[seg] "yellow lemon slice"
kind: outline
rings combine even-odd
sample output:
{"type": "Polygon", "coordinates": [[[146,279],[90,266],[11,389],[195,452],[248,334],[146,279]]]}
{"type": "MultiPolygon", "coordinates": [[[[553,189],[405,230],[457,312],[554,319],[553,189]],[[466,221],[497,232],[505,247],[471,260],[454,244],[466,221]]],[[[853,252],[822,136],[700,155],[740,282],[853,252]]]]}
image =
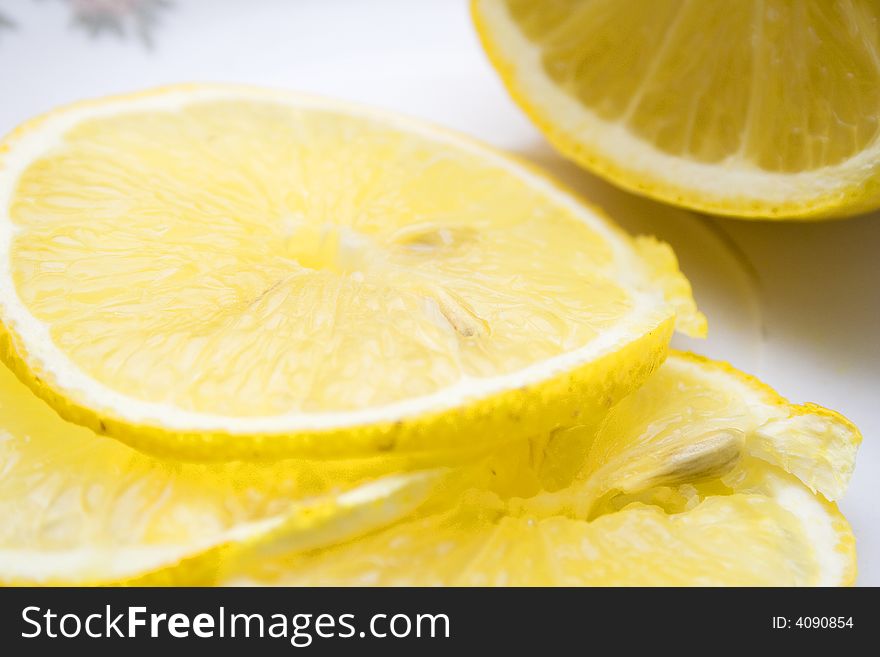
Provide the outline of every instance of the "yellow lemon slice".
{"type": "Polygon", "coordinates": [[[727,3],[663,0],[473,0],[473,13],[482,42],[512,96],[563,154],[622,187],[668,202],[723,215],[780,218],[841,216],[878,207],[880,198],[880,6],[869,0],[826,1],[749,0],[727,3]]]}
{"type": "Polygon", "coordinates": [[[576,440],[576,429],[550,438],[544,461],[535,465],[563,481],[557,462],[564,456],[579,466],[561,489],[539,491],[527,496],[509,496],[486,488],[469,490],[459,501],[432,513],[422,513],[374,533],[325,549],[293,553],[264,562],[251,561],[226,578],[231,583],[362,585],[842,585],[855,582],[855,543],[849,526],[834,504],[808,486],[835,497],[842,493],[850,476],[860,435],[853,425],[837,414],[817,407],[790,406],[769,388],[723,364],[676,353],[638,391],[615,406],[597,433],[576,440]]]}
{"type": "Polygon", "coordinates": [[[203,460],[301,455],[333,457],[448,450],[517,435],[533,435],[544,427],[603,414],[609,405],[636,387],[661,362],[677,314],[680,328],[699,335],[706,329],[668,247],[647,238],[636,242],[536,172],[471,140],[397,116],[304,96],[241,87],[185,86],[80,104],[28,122],[0,143],[0,353],[16,374],[65,417],[149,451],[203,460]]]}
{"type": "Polygon", "coordinates": [[[145,456],[118,442],[62,420],[0,364],[0,530],[0,585],[33,584],[206,584],[214,582],[221,563],[238,551],[255,549],[264,542],[315,549],[382,526],[411,513],[434,489],[440,473],[432,471],[377,477],[386,471],[380,462],[311,463],[286,460],[273,464],[228,463],[208,465],[167,462],[145,456]]]}

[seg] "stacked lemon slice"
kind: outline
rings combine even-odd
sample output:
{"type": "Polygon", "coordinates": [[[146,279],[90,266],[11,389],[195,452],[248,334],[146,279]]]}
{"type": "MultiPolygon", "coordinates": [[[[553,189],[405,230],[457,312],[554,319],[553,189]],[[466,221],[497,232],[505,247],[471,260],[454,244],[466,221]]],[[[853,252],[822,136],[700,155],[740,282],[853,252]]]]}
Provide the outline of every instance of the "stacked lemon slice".
{"type": "Polygon", "coordinates": [[[240,87],[191,86],[81,104],[29,122],[0,143],[0,347],[9,370],[0,371],[0,505],[7,521],[0,532],[0,581],[8,583],[211,582],[604,583],[846,583],[855,576],[848,525],[833,506],[851,474],[858,432],[840,416],[817,408],[792,408],[766,389],[718,366],[676,355],[664,365],[673,328],[701,336],[706,327],[669,247],[650,238],[633,239],[535,171],[468,139],[398,117],[312,98],[240,87]],[[517,575],[510,559],[535,565],[517,575]]]}
{"type": "Polygon", "coordinates": [[[254,560],[227,580],[234,583],[270,583],[290,585],[520,585],[850,585],[855,579],[855,545],[849,525],[831,501],[842,493],[850,476],[860,434],[840,415],[814,406],[791,406],[772,391],[728,366],[675,353],[639,391],[617,404],[595,434],[578,427],[552,433],[537,457],[529,461],[532,477],[520,472],[502,484],[504,467],[512,467],[509,457],[492,462],[493,477],[466,491],[450,505],[423,512],[362,539],[325,549],[297,553],[273,560],[254,560]]]}

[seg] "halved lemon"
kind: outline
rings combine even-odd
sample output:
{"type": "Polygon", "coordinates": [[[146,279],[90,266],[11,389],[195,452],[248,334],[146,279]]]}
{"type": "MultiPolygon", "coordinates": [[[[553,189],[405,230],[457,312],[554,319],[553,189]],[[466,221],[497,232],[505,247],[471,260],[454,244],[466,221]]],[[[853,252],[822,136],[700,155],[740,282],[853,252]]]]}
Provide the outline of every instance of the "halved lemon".
{"type": "Polygon", "coordinates": [[[546,427],[602,415],[612,403],[635,388],[662,361],[674,322],[692,334],[706,331],[669,247],[647,238],[636,242],[533,170],[466,138],[401,117],[315,98],[243,87],[183,86],[75,105],[27,123],[0,143],[0,312],[3,358],[26,383],[67,418],[151,452],[205,460],[303,455],[339,458],[394,452],[434,452],[538,433],[546,427]]]}
{"type": "Polygon", "coordinates": [[[255,549],[263,542],[314,549],[378,528],[411,513],[439,485],[440,471],[423,471],[388,476],[387,464],[376,462],[311,463],[300,461],[282,461],[271,464],[234,463],[207,465],[166,462],[143,455],[123,444],[64,421],[0,364],[0,530],[0,585],[165,584],[206,584],[214,581],[221,563],[237,551],[255,549]]]}
{"type": "Polygon", "coordinates": [[[273,560],[248,563],[227,578],[230,583],[357,585],[837,585],[854,583],[856,568],[854,539],[847,521],[823,493],[835,497],[843,492],[850,476],[860,435],[853,425],[836,413],[815,407],[791,406],[765,386],[723,364],[684,355],[673,355],[643,387],[615,407],[597,434],[558,436],[531,465],[537,473],[549,469],[564,487],[512,496],[493,484],[471,489],[457,502],[433,513],[423,513],[374,533],[326,549],[294,553],[273,560]],[[579,466],[573,476],[562,476],[557,464],[562,455],[579,466]]]}
{"type": "Polygon", "coordinates": [[[869,0],[828,1],[748,0],[726,3],[667,0],[473,0],[473,15],[485,49],[514,98],[561,153],[622,187],[668,202],[723,215],[780,218],[813,218],[851,214],[880,206],[880,5],[869,0]]]}

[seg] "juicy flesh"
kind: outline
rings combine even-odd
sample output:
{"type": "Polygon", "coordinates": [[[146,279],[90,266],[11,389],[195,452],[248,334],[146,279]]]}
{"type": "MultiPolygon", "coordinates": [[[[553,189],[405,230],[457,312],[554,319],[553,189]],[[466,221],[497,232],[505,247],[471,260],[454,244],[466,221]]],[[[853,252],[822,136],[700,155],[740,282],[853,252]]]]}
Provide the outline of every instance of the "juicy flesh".
{"type": "Polygon", "coordinates": [[[511,14],[526,36],[541,47],[543,69],[559,86],[607,121],[623,123],[630,131],[667,153],[706,163],[721,162],[755,166],[768,171],[795,172],[836,164],[857,153],[877,138],[880,89],[880,7],[871,0],[807,0],[749,0],[723,3],[670,0],[506,0],[511,14]]]}
{"type": "Polygon", "coordinates": [[[262,102],[217,101],[192,104],[180,111],[126,114],[89,120],[69,131],[62,143],[25,169],[9,209],[16,228],[11,259],[16,291],[36,318],[48,325],[55,345],[94,379],[135,398],[207,413],[249,416],[358,409],[432,393],[463,380],[505,374],[587,344],[627,313],[633,301],[613,279],[621,275],[608,244],[567,210],[497,166],[460,149],[385,127],[371,120],[262,102]]]}

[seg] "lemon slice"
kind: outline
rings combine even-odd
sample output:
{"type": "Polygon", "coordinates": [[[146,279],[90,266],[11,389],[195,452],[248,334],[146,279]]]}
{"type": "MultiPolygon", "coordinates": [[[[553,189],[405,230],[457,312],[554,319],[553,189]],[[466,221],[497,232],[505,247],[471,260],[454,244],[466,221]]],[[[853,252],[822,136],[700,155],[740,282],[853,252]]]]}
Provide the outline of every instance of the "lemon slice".
{"type": "Polygon", "coordinates": [[[433,491],[440,473],[428,471],[375,478],[383,472],[378,463],[314,463],[286,461],[262,465],[238,463],[206,465],[164,462],[139,453],[122,444],[62,420],[0,364],[0,530],[0,584],[204,584],[213,582],[221,563],[239,551],[256,549],[263,544],[318,548],[375,529],[411,513],[433,491]]]}
{"type": "Polygon", "coordinates": [[[805,482],[835,497],[843,492],[851,473],[860,434],[846,419],[822,408],[790,406],[769,388],[721,363],[676,353],[635,393],[616,405],[596,435],[578,437],[574,428],[550,438],[543,461],[532,465],[562,480],[557,460],[577,462],[578,471],[558,490],[540,490],[524,497],[502,493],[492,484],[468,491],[459,502],[433,513],[423,513],[369,535],[325,549],[295,553],[263,562],[248,562],[228,578],[229,583],[364,585],[840,585],[853,583],[856,571],[854,539],[849,525],[833,503],[811,490],[805,482]]]}
{"type": "Polygon", "coordinates": [[[873,208],[880,204],[880,31],[880,6],[864,0],[829,3],[823,1],[751,0],[729,3],[635,0],[473,0],[473,13],[482,42],[512,96],[563,154],[622,187],[665,201],[723,215],[780,218],[841,216],[873,208]]]}
{"type": "Polygon", "coordinates": [[[697,335],[706,329],[668,247],[646,238],[635,243],[596,211],[581,205],[538,173],[463,137],[392,115],[313,98],[241,87],[187,86],[80,104],[25,124],[0,144],[0,317],[5,327],[0,351],[17,375],[67,418],[151,452],[202,460],[306,455],[338,458],[394,452],[446,451],[604,413],[609,405],[636,386],[662,361],[676,314],[681,328],[697,335]]]}

